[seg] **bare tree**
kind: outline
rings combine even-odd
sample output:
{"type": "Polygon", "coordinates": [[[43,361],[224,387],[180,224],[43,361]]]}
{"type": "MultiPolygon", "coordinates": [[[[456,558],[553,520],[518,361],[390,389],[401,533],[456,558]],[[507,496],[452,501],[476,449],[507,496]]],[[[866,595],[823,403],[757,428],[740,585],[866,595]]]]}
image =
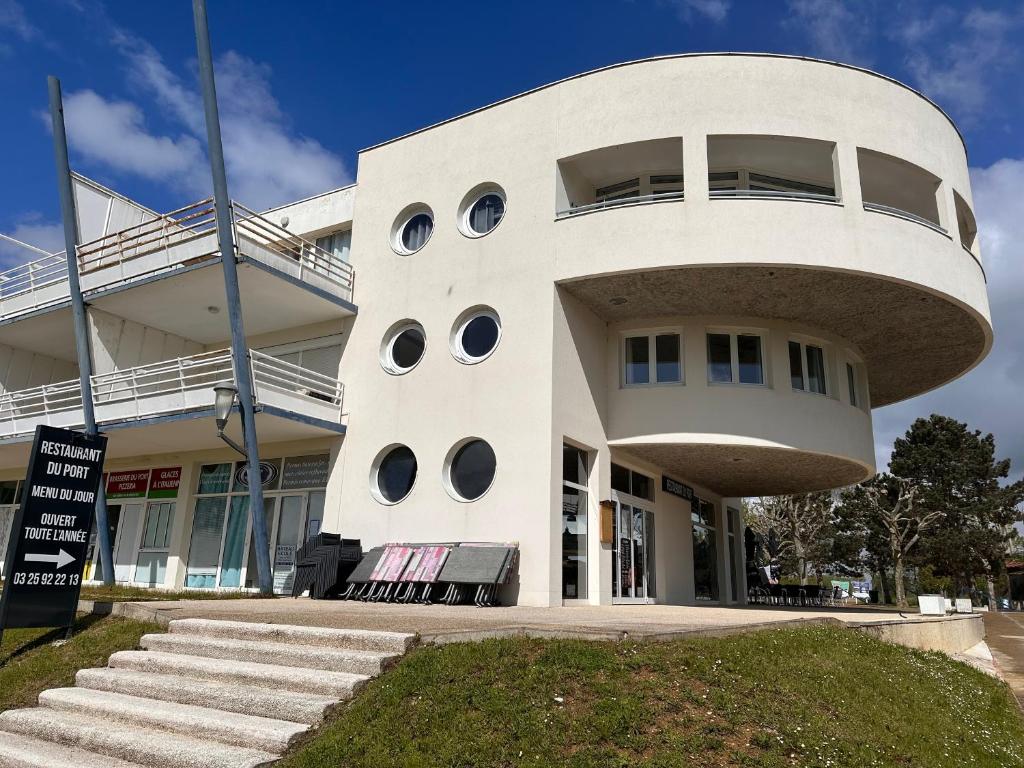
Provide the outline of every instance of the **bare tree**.
{"type": "Polygon", "coordinates": [[[756,500],[751,504],[750,526],[767,541],[773,537],[779,543],[775,555],[779,560],[792,562],[801,585],[806,585],[811,564],[816,562],[818,546],[832,525],[833,498],[831,492],[816,492],[816,493],[763,497],[756,500]]]}
{"type": "Polygon", "coordinates": [[[945,513],[937,510],[928,510],[916,504],[920,488],[913,480],[882,473],[871,481],[862,485],[869,512],[887,533],[893,565],[896,603],[899,608],[909,608],[905,592],[905,563],[908,554],[920,539],[922,533],[941,519],[945,513]]]}

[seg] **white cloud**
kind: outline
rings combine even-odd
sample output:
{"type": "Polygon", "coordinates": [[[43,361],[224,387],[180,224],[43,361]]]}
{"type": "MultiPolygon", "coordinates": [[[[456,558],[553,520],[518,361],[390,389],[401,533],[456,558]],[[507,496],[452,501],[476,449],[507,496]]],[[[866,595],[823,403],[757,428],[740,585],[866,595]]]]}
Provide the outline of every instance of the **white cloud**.
{"type": "Polygon", "coordinates": [[[24,41],[32,41],[40,35],[38,29],[30,23],[22,6],[14,0],[0,0],[0,29],[8,29],[24,41]]]}
{"type": "Polygon", "coordinates": [[[998,456],[1012,459],[1012,474],[1019,478],[1024,470],[1024,409],[1020,405],[1024,368],[1024,340],[1020,333],[1024,326],[1024,270],[1020,269],[1019,243],[1024,242],[1024,218],[1021,214],[1019,190],[1024,188],[1024,159],[1005,158],[986,168],[971,169],[974,203],[987,277],[995,340],[991,353],[977,368],[958,380],[926,395],[878,410],[875,414],[876,457],[880,468],[886,467],[893,440],[904,433],[915,418],[940,413],[967,423],[972,428],[994,433],[997,443],[998,456]]]}
{"type": "Polygon", "coordinates": [[[199,172],[204,162],[201,146],[195,137],[185,134],[175,137],[156,135],[148,129],[141,109],[132,102],[106,99],[90,89],[69,94],[63,99],[69,145],[87,161],[113,171],[135,175],[154,181],[166,181],[195,193],[202,188],[202,178],[199,172]]]}
{"type": "Polygon", "coordinates": [[[855,6],[835,0],[788,0],[789,15],[783,22],[784,27],[806,34],[811,47],[810,53],[816,56],[841,62],[866,66],[870,65],[870,58],[866,52],[871,32],[871,15],[869,9],[861,7],[854,10],[855,6]]]}
{"type": "MultiPolygon", "coordinates": [[[[51,253],[64,251],[64,237],[62,224],[58,222],[49,222],[43,219],[41,214],[35,212],[22,215],[16,222],[13,229],[4,233],[22,242],[51,253]]],[[[0,240],[0,269],[4,270],[43,257],[42,255],[4,240],[0,240]]]]}
{"type": "Polygon", "coordinates": [[[688,24],[693,22],[696,17],[702,17],[719,24],[724,21],[728,15],[731,5],[731,0],[666,0],[665,4],[675,9],[677,16],[684,22],[688,24]]]}
{"type": "MultiPolygon", "coordinates": [[[[67,96],[68,132],[72,147],[88,161],[108,169],[149,179],[166,181],[183,193],[193,196],[209,194],[209,168],[203,149],[206,134],[202,104],[197,88],[191,88],[166,65],[154,47],[142,39],[117,30],[112,41],[126,59],[128,81],[139,101],[152,102],[170,123],[180,126],[180,136],[159,135],[148,128],[139,105],[130,101],[109,100],[89,90],[67,96]]],[[[346,184],[352,178],[339,157],[312,138],[296,133],[272,92],[270,67],[230,51],[216,61],[217,88],[230,192],[234,198],[258,210],[346,184]]]]}
{"type": "Polygon", "coordinates": [[[971,8],[961,15],[947,7],[939,6],[924,16],[907,18],[893,36],[908,47],[905,62],[915,84],[931,98],[951,109],[961,120],[969,122],[978,119],[988,107],[992,99],[991,85],[994,73],[1008,71],[1019,62],[1018,40],[1024,20],[1024,12],[1012,12],[971,8]]]}

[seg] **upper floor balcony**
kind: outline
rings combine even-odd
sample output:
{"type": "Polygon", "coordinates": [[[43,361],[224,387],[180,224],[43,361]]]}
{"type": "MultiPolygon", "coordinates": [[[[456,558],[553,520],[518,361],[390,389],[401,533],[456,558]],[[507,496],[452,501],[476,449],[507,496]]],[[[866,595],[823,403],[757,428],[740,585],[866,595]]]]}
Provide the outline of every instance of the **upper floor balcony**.
{"type": "MultiPolygon", "coordinates": [[[[220,350],[92,376],[93,402],[97,424],[110,438],[110,456],[191,450],[218,445],[213,424],[213,385],[235,379],[230,351],[220,350]]],[[[343,384],[335,378],[279,359],[256,350],[248,351],[257,410],[257,433],[261,443],[342,434],[343,384]]],[[[35,427],[39,424],[79,429],[84,423],[81,388],[78,379],[7,392],[0,395],[0,468],[23,466],[35,427]]]]}
{"type": "MultiPolygon", "coordinates": [[[[221,255],[212,200],[207,199],[77,246],[77,262],[83,294],[90,304],[106,312],[207,345],[224,341],[224,323],[211,323],[210,314],[219,314],[225,304],[223,279],[219,267],[221,255]]],[[[246,332],[252,335],[351,316],[356,310],[353,303],[354,271],[347,262],[260,214],[233,201],[231,215],[246,332]]],[[[70,294],[65,255],[55,254],[0,273],[0,342],[31,350],[41,348],[66,359],[73,359],[73,350],[67,343],[70,327],[69,308],[70,294]]]]}

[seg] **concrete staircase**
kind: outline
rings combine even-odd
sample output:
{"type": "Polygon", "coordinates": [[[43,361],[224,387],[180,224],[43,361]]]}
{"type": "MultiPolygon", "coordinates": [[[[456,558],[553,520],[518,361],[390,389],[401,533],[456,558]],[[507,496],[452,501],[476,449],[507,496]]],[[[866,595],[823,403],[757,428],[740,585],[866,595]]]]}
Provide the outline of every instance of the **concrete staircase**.
{"type": "Polygon", "coordinates": [[[268,765],[322,721],[329,708],[353,697],[370,678],[379,674],[409,649],[416,638],[411,634],[190,619],[171,621],[168,634],[147,634],[139,641],[143,651],[122,651],[111,655],[108,668],[80,670],[76,677],[76,687],[49,690],[40,694],[38,708],[0,712],[0,768],[140,768],[251,768],[268,765]]]}

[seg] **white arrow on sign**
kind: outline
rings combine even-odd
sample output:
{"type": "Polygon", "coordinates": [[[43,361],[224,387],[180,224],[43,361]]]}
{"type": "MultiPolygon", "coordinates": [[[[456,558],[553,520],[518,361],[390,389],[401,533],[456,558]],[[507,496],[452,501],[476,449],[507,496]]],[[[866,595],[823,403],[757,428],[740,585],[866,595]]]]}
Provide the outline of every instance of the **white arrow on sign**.
{"type": "Polygon", "coordinates": [[[56,564],[56,568],[59,570],[70,563],[75,561],[75,558],[61,548],[58,554],[54,555],[34,554],[26,554],[24,558],[25,562],[47,562],[56,564]]]}

